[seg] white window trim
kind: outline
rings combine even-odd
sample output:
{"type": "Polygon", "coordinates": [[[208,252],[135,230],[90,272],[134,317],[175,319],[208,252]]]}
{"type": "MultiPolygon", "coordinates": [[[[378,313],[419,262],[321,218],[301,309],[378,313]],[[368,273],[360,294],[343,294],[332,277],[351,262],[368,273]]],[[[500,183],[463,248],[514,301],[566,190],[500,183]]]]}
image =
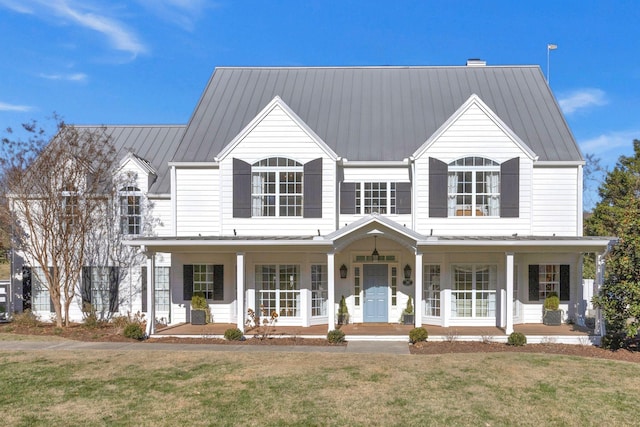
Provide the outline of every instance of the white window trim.
{"type": "Polygon", "coordinates": [[[494,163],[490,165],[474,165],[470,166],[458,165],[454,165],[458,160],[462,160],[466,158],[456,159],[448,164],[448,175],[447,173],[448,183],[447,197],[448,205],[448,217],[452,218],[459,217],[484,217],[495,218],[500,216],[501,177],[500,170],[500,164],[492,159],[480,156],[473,156],[494,163]],[[497,193],[490,192],[480,193],[476,193],[477,179],[478,172],[497,172],[498,180],[498,189],[497,193]],[[456,192],[449,192],[450,185],[451,175],[459,172],[471,172],[471,193],[458,193],[456,187],[456,192]],[[477,215],[480,209],[477,205],[476,199],[478,195],[485,195],[490,197],[497,194],[498,200],[497,212],[492,216],[490,210],[487,214],[477,215]],[[469,208],[471,215],[455,215],[456,211],[460,210],[458,206],[466,206],[456,204],[455,207],[449,204],[451,198],[456,198],[460,196],[471,196],[471,203],[469,208]],[[450,213],[453,207],[453,215],[450,213]]]}
{"type": "MultiPolygon", "coordinates": [[[[293,159],[288,159],[299,164],[296,166],[256,166],[255,163],[251,167],[251,181],[252,217],[257,218],[271,218],[276,217],[299,218],[303,217],[304,207],[304,166],[293,159]],[[292,172],[301,174],[301,178],[300,182],[301,188],[301,193],[280,193],[280,173],[287,173],[292,172]],[[254,192],[254,174],[259,173],[275,173],[275,193],[254,192]],[[300,197],[300,215],[280,215],[280,196],[287,196],[300,197]],[[274,196],[274,215],[269,215],[257,214],[254,210],[254,200],[257,198],[269,197],[274,196]]],[[[263,213],[263,204],[260,208],[263,213]]]]}
{"type": "Polygon", "coordinates": [[[389,216],[397,215],[397,188],[396,184],[401,181],[364,180],[355,182],[356,186],[355,215],[366,215],[375,212],[373,209],[369,212],[365,212],[365,186],[368,184],[386,184],[386,198],[384,207],[386,211],[385,213],[377,212],[382,215],[389,216]]]}

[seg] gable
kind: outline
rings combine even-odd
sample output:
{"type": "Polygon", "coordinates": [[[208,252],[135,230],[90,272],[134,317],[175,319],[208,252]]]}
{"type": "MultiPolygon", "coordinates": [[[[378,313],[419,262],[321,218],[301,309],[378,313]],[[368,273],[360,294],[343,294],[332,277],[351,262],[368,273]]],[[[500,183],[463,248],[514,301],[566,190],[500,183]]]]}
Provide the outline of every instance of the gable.
{"type": "Polygon", "coordinates": [[[215,160],[222,161],[230,156],[248,159],[252,162],[266,157],[285,156],[296,159],[297,155],[303,158],[312,157],[326,157],[336,160],[337,156],[279,97],[275,97],[218,155],[215,160]]]}
{"type": "Polygon", "coordinates": [[[490,158],[500,162],[518,156],[527,157],[532,160],[537,157],[527,144],[523,141],[476,95],[472,95],[413,155],[417,159],[426,156],[435,157],[447,163],[458,158],[474,155],[490,158]]]}

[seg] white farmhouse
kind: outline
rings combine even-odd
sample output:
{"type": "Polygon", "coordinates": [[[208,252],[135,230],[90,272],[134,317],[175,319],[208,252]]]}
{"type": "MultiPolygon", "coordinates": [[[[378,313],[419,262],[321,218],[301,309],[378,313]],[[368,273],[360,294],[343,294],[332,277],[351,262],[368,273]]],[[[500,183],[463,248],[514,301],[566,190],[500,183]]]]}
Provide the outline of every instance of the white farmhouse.
{"type": "MultiPolygon", "coordinates": [[[[130,242],[146,255],[146,264],[132,267],[126,283],[119,283],[119,293],[132,293],[128,305],[118,307],[119,312],[142,310],[171,324],[190,322],[190,299],[196,291],[206,295],[214,321],[244,327],[247,309],[276,311],[279,326],[326,325],[327,331],[336,328],[338,302],[344,295],[352,322],[398,323],[410,297],[415,307],[415,325],[464,326],[499,326],[509,334],[517,323],[542,323],[542,302],[552,291],[559,295],[566,319],[583,323],[587,304],[583,294],[581,265],[584,252],[605,253],[610,242],[607,238],[582,237],[582,180],[584,160],[539,66],[487,66],[483,61],[469,61],[465,67],[366,67],[216,68],[187,126],[107,126],[115,144],[123,152],[123,166],[138,173],[139,186],[129,190],[135,203],[136,192],[149,198],[158,224],[151,236],[142,233],[131,213],[130,242]]],[[[50,311],[46,300],[32,294],[32,307],[40,314],[50,311]]]]}

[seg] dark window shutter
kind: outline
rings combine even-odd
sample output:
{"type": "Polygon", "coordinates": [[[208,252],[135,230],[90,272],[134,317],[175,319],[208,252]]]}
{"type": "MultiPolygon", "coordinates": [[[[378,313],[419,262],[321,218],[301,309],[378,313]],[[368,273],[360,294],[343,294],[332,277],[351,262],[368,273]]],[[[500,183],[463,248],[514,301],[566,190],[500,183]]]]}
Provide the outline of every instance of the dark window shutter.
{"type": "Polygon", "coordinates": [[[32,282],[31,271],[32,273],[31,267],[23,266],[22,271],[22,300],[23,310],[31,309],[32,295],[32,282]]]}
{"type": "Polygon", "coordinates": [[[147,268],[148,267],[145,266],[141,267],[141,296],[142,306],[141,308],[142,312],[147,312],[148,310],[147,291],[147,268]]]}
{"type": "Polygon", "coordinates": [[[412,198],[411,191],[411,183],[396,183],[396,214],[411,214],[411,202],[412,198]]]}
{"type": "Polygon", "coordinates": [[[119,308],[119,269],[116,267],[109,267],[109,311],[113,313],[117,312],[119,308]]]}
{"type": "Polygon", "coordinates": [[[224,300],[224,265],[214,265],[214,273],[213,277],[214,283],[214,287],[213,300],[220,301],[224,300]]]}
{"type": "Polygon", "coordinates": [[[500,215],[501,217],[510,218],[515,218],[519,217],[519,157],[516,157],[501,164],[500,170],[501,178],[501,192],[500,215]]]}
{"type": "Polygon", "coordinates": [[[429,217],[436,218],[442,218],[447,217],[448,177],[448,165],[440,160],[429,157],[429,217]]]}
{"type": "Polygon", "coordinates": [[[322,218],[322,157],[308,162],[304,166],[304,170],[303,181],[304,185],[303,194],[304,199],[303,206],[303,216],[306,218],[322,218]]]}
{"type": "Polygon", "coordinates": [[[529,301],[539,301],[539,265],[529,265],[529,301]]]}
{"type": "Polygon", "coordinates": [[[91,298],[92,294],[91,289],[91,267],[83,267],[82,272],[82,295],[83,311],[85,308],[85,304],[91,304],[91,298]]]}
{"type": "Polygon", "coordinates": [[[349,183],[341,182],[340,203],[340,214],[355,214],[356,183],[349,183]]]}
{"type": "Polygon", "coordinates": [[[193,265],[183,265],[183,301],[189,301],[192,299],[193,291],[193,265]]]}
{"type": "Polygon", "coordinates": [[[570,265],[560,265],[560,294],[559,296],[561,301],[570,301],[570,265]]]}
{"type": "Polygon", "coordinates": [[[234,158],[233,161],[233,217],[240,218],[251,218],[251,165],[241,160],[234,158]]]}
{"type": "MultiPolygon", "coordinates": [[[[50,312],[55,312],[55,309],[52,298],[51,297],[51,293],[49,290],[50,298],[50,312]]],[[[49,271],[51,276],[53,277],[54,273],[54,267],[49,267],[49,271]]],[[[42,285],[45,286],[46,288],[46,285],[42,285]]]]}

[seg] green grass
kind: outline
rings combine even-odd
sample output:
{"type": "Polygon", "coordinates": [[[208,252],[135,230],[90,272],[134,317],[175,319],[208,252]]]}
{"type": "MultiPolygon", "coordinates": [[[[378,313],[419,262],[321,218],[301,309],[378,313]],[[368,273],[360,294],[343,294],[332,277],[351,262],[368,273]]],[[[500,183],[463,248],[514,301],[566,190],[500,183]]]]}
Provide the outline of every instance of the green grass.
{"type": "Polygon", "coordinates": [[[259,353],[130,351],[116,352],[35,351],[31,352],[0,352],[0,408],[4,424],[22,426],[57,425],[327,425],[407,425],[411,426],[446,425],[576,425],[634,425],[637,421],[636,401],[640,390],[640,365],[596,359],[519,353],[408,356],[265,352],[259,353]]]}

